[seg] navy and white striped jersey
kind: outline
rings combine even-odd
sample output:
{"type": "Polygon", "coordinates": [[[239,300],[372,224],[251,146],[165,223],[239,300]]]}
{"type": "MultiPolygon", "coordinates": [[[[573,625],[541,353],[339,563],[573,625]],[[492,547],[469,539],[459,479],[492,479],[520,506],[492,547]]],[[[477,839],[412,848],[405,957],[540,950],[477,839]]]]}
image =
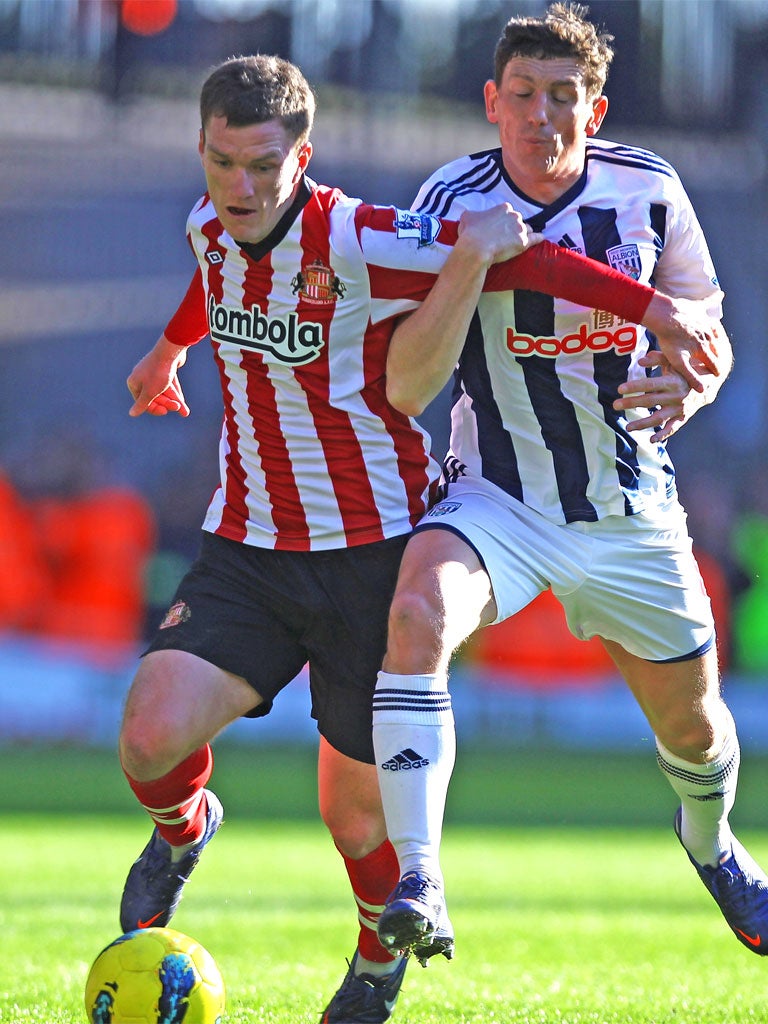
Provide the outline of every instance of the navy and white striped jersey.
{"type": "MultiPolygon", "coordinates": [[[[554,522],[595,521],[606,516],[650,511],[676,494],[674,469],[663,445],[650,442],[651,431],[627,432],[628,419],[647,415],[646,411],[615,412],[612,407],[619,383],[647,372],[636,362],[656,341],[643,328],[595,308],[588,308],[528,290],[482,294],[455,376],[450,449],[445,466],[448,483],[454,475],[481,475],[554,522]]],[[[592,138],[587,145],[585,172],[557,201],[545,207],[519,191],[503,167],[500,148],[461,157],[437,170],[421,188],[412,209],[457,220],[464,209],[482,210],[506,201],[518,209],[531,227],[552,241],[604,263],[676,297],[706,300],[710,313],[720,319],[722,295],[702,229],[676,171],[653,152],[592,138]]]]}

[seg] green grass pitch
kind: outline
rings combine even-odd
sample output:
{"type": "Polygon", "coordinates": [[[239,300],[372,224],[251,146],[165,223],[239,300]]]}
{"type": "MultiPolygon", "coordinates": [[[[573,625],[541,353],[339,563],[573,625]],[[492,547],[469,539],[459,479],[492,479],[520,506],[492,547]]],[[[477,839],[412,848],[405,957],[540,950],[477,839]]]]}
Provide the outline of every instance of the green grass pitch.
{"type": "MultiPolygon", "coordinates": [[[[675,802],[649,757],[557,752],[462,752],[452,791],[442,855],[458,943],[455,961],[410,965],[392,1024],[737,1024],[768,1021],[768,962],[751,954],[736,941],[688,863],[669,826],[675,802]]],[[[223,746],[217,752],[215,786],[226,806],[227,822],[197,870],[172,926],[197,937],[215,955],[228,986],[226,1024],[315,1024],[346,969],[356,933],[355,910],[342,865],[315,812],[314,752],[223,746]]],[[[118,934],[117,905],[126,870],[147,839],[148,824],[135,806],[110,752],[0,748],[0,1023],[9,1024],[85,1024],[82,989],[90,961],[118,934]]],[[[768,835],[761,791],[766,762],[745,758],[742,791],[733,822],[758,859],[768,862],[768,835]]]]}

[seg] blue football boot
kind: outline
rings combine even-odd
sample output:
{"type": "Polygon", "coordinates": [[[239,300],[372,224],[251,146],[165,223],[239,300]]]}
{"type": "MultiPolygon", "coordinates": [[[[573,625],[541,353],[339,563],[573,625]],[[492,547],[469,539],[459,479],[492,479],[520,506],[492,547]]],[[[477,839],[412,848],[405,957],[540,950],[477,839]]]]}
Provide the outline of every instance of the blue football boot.
{"type": "Polygon", "coordinates": [[[124,933],[141,928],[166,926],[175,912],[181,899],[183,888],[196,865],[204,848],[222,824],[223,818],[223,808],[217,797],[210,790],[204,790],[208,806],[205,831],[199,843],[173,864],[171,860],[171,847],[155,828],[146,847],[130,869],[123,891],[120,910],[120,922],[124,933]]]}
{"type": "Polygon", "coordinates": [[[413,945],[411,951],[413,955],[420,963],[422,967],[427,967],[429,958],[438,955],[442,955],[448,960],[453,959],[455,945],[453,927],[447,915],[447,911],[444,906],[436,928],[430,939],[425,942],[418,942],[413,945]]]}
{"type": "MultiPolygon", "coordinates": [[[[727,923],[741,943],[753,952],[763,956],[768,955],[768,878],[739,842],[733,837],[731,853],[723,856],[716,867],[701,865],[686,851],[699,876],[717,903],[727,923]]],[[[674,822],[675,831],[681,843],[681,809],[677,810],[674,822]]]]}
{"type": "Polygon", "coordinates": [[[443,891],[439,883],[426,874],[418,871],[411,871],[404,875],[388,898],[385,908],[379,919],[377,932],[380,943],[390,952],[400,951],[413,953],[424,967],[431,956],[442,954],[448,959],[452,959],[454,947],[453,929],[447,916],[443,891]]]}
{"type": "Polygon", "coordinates": [[[356,952],[341,986],[338,990],[320,1018],[320,1024],[382,1024],[389,1019],[394,1009],[400,990],[407,964],[407,958],[403,957],[391,973],[383,977],[375,977],[367,974],[355,975],[354,970],[358,955],[356,952]]]}

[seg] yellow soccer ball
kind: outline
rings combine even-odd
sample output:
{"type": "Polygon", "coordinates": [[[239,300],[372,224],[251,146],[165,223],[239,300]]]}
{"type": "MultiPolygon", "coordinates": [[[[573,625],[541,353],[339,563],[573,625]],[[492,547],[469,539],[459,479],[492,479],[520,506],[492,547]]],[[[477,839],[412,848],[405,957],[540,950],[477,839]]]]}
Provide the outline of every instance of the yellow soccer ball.
{"type": "Polygon", "coordinates": [[[145,928],[122,935],[105,948],[94,961],[89,973],[85,990],[85,1007],[89,1024],[220,1024],[223,1018],[225,999],[224,982],[215,960],[199,942],[177,931],[166,928],[145,928]]]}

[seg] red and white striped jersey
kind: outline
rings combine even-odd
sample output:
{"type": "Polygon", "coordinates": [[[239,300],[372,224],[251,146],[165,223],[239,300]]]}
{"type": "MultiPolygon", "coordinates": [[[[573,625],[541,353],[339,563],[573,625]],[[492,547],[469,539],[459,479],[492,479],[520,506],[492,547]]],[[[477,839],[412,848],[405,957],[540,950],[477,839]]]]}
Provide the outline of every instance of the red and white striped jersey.
{"type": "Polygon", "coordinates": [[[416,301],[404,299],[403,271],[414,270],[414,285],[423,290],[419,272],[430,274],[429,287],[445,258],[444,246],[423,245],[395,230],[391,208],[387,225],[377,224],[377,211],[330,189],[309,185],[288,225],[281,221],[255,260],[224,231],[206,194],[187,219],[188,238],[202,271],[209,331],[224,396],[224,417],[219,449],[221,481],[208,509],[202,528],[229,538],[262,547],[301,551],[338,548],[373,542],[408,532],[425,510],[439,469],[429,454],[429,438],[416,422],[396,412],[386,401],[384,372],[391,327],[382,325],[386,317],[414,308],[416,301]]]}
{"type": "MultiPolygon", "coordinates": [[[[429,452],[429,438],[417,422],[391,408],[385,393],[386,355],[396,316],[414,309],[425,298],[457,237],[457,223],[388,207],[371,206],[305,179],[295,201],[268,238],[255,245],[235,242],[224,230],[207,195],[201,198],[188,217],[187,232],[200,272],[164,334],[177,345],[197,341],[209,332],[222,386],[224,413],[219,452],[221,478],[202,528],[234,540],[267,548],[302,551],[330,549],[374,542],[408,532],[426,510],[440,471],[429,452]]],[[[589,261],[544,244],[496,267],[488,274],[487,288],[535,287],[542,290],[604,288],[610,274],[623,300],[645,308],[653,292],[589,261]]]]}

